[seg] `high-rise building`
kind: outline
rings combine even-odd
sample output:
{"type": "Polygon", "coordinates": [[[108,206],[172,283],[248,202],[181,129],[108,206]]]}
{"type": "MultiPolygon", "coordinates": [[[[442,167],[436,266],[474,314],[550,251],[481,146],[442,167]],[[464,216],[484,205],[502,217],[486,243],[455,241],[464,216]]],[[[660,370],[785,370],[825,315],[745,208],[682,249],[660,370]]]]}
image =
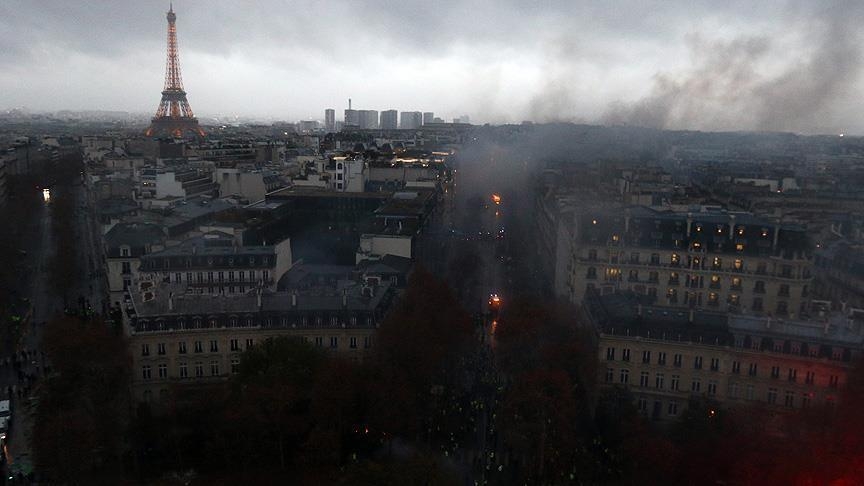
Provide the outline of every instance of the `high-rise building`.
{"type": "Polygon", "coordinates": [[[161,100],[157,111],[145,133],[146,136],[166,136],[181,137],[188,132],[203,137],[205,134],[194,115],[188,102],[182,82],[176,33],[176,16],[172,6],[167,14],[168,28],[168,38],[165,82],[161,100]]]}
{"type": "Polygon", "coordinates": [[[423,125],[432,124],[435,117],[433,112],[424,112],[423,115],[423,125]]]}
{"type": "Polygon", "coordinates": [[[360,123],[359,116],[359,110],[354,110],[349,108],[344,111],[344,127],[359,127],[360,123]]]}
{"type": "Polygon", "coordinates": [[[325,109],[325,131],[329,133],[335,132],[336,125],[335,120],[335,109],[325,109]]]}
{"type": "Polygon", "coordinates": [[[420,127],[422,123],[422,113],[417,111],[412,112],[400,112],[400,129],[416,129],[420,127]]]}
{"type": "Polygon", "coordinates": [[[380,128],[385,130],[392,129],[396,129],[397,127],[398,111],[390,109],[390,110],[382,111],[380,115],[380,128]]]}
{"type": "Polygon", "coordinates": [[[359,128],[364,129],[378,129],[378,110],[359,110],[358,114],[359,122],[359,128]]]}

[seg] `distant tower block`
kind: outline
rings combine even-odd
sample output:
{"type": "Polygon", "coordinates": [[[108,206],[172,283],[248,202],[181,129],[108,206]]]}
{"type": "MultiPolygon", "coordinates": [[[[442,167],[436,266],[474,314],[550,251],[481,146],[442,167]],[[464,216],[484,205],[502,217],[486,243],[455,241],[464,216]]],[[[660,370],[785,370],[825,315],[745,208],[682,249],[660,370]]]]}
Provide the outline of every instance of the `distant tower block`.
{"type": "Polygon", "coordinates": [[[205,133],[194,116],[186,97],[182,82],[175,22],[176,18],[172,5],[167,13],[168,29],[165,83],[160,103],[155,116],[151,119],[151,124],[145,132],[145,136],[168,136],[182,138],[186,133],[203,137],[205,133]]]}

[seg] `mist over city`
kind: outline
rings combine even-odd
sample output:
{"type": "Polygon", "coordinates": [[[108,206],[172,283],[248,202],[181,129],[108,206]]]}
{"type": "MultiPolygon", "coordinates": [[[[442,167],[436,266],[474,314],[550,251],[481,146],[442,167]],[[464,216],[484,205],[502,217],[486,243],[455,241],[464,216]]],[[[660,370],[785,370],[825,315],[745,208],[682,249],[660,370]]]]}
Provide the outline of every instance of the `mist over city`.
{"type": "Polygon", "coordinates": [[[860,114],[863,6],[854,2],[341,1],[13,2],[0,3],[0,353],[0,482],[11,485],[61,484],[558,485],[608,484],[851,485],[864,483],[864,367],[864,123],[860,114]]]}

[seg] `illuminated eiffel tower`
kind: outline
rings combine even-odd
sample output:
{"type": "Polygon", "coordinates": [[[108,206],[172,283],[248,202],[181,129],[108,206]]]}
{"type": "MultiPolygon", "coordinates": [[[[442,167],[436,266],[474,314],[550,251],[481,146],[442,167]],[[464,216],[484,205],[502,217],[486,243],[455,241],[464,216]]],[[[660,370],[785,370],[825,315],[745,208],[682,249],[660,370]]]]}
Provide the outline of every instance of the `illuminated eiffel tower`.
{"type": "Polygon", "coordinates": [[[186,133],[203,137],[205,133],[194,116],[183,88],[180,66],[175,22],[176,16],[171,5],[167,14],[168,27],[167,52],[165,83],[160,103],[155,116],[151,119],[151,124],[145,132],[146,136],[164,137],[168,136],[182,138],[186,133]]]}

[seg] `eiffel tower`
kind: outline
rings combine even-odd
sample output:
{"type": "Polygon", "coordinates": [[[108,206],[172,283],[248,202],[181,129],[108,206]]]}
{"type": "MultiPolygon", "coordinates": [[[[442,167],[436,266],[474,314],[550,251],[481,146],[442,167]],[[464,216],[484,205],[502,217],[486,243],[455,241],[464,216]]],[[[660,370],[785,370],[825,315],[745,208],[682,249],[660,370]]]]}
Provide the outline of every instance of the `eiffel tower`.
{"type": "Polygon", "coordinates": [[[155,116],[151,119],[151,124],[145,132],[145,136],[181,138],[187,134],[203,137],[205,133],[194,116],[183,88],[180,66],[175,21],[176,23],[176,15],[171,4],[167,13],[168,29],[165,83],[160,103],[155,116]]]}

